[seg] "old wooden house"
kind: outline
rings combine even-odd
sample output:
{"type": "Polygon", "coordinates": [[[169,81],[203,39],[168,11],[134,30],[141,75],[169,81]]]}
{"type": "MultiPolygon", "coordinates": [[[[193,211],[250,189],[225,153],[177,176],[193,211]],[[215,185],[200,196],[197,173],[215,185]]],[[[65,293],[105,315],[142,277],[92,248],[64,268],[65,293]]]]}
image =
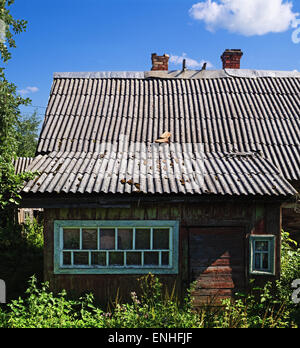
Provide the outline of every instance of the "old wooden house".
{"type": "Polygon", "coordinates": [[[52,87],[35,159],[29,165],[28,170],[37,170],[39,175],[24,186],[23,193],[23,207],[44,208],[45,228],[44,274],[54,290],[65,289],[69,292],[79,294],[91,290],[99,301],[105,302],[115,297],[118,290],[123,298],[137,288],[137,278],[150,272],[159,276],[164,283],[173,286],[175,282],[180,295],[194,281],[195,304],[232,296],[236,291],[247,288],[250,277],[262,281],[278,279],[280,272],[280,251],[282,220],[286,216],[285,225],[299,231],[299,216],[296,212],[300,173],[300,72],[241,70],[240,66],[241,50],[226,50],[222,56],[223,68],[219,70],[188,70],[185,66],[179,71],[168,71],[168,55],[152,55],[152,70],[144,72],[55,73],[52,87]]]}

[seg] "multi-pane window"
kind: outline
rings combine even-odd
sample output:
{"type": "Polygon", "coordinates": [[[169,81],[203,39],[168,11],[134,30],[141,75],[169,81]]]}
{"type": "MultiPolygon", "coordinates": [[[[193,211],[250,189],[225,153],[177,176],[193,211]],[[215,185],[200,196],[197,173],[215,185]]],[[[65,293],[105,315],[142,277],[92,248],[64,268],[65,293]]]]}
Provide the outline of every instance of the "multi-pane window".
{"type": "Polygon", "coordinates": [[[274,265],[275,245],[274,240],[275,242],[275,236],[270,235],[266,236],[255,236],[250,236],[250,273],[259,274],[274,274],[274,265]]]}
{"type": "Polygon", "coordinates": [[[66,271],[75,270],[72,273],[145,273],[150,271],[158,273],[177,273],[178,225],[176,221],[92,221],[55,221],[56,246],[55,251],[55,271],[58,273],[71,273],[66,271]]]}

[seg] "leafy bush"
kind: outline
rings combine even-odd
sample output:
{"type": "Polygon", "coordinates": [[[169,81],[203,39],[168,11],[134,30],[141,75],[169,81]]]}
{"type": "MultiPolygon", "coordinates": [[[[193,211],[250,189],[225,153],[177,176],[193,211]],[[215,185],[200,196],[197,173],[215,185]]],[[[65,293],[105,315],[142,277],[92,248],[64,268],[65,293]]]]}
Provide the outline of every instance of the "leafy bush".
{"type": "Polygon", "coordinates": [[[42,249],[44,244],[43,233],[43,225],[42,223],[37,221],[37,219],[33,218],[32,220],[28,219],[26,219],[26,220],[22,227],[22,234],[25,239],[28,246],[37,248],[38,249],[42,249]]]}
{"type": "Polygon", "coordinates": [[[293,322],[291,315],[291,308],[284,302],[280,303],[272,294],[272,283],[270,281],[262,288],[253,287],[250,293],[246,295],[240,294],[236,300],[224,300],[224,308],[214,317],[213,327],[232,328],[282,328],[297,327],[296,323],[293,322]]]}
{"type": "Polygon", "coordinates": [[[6,283],[7,289],[8,300],[11,300],[23,295],[26,289],[28,279],[32,274],[36,274],[40,280],[42,279],[43,273],[43,229],[42,224],[33,219],[33,221],[27,220],[24,224],[17,226],[13,229],[14,235],[8,228],[8,227],[0,229],[0,279],[4,279],[6,283]]]}
{"type": "Polygon", "coordinates": [[[292,290],[291,285],[293,281],[300,278],[300,249],[296,241],[291,239],[289,233],[282,231],[282,237],[281,260],[281,276],[280,280],[276,284],[276,296],[279,301],[287,303],[291,313],[291,317],[300,327],[300,305],[294,304],[291,299],[291,294],[292,290]]]}
{"type": "Polygon", "coordinates": [[[49,290],[49,283],[43,283],[40,290],[37,286],[37,281],[35,277],[31,277],[29,287],[27,291],[28,297],[24,299],[13,300],[8,306],[10,311],[5,314],[0,312],[0,325],[12,328],[78,328],[92,326],[101,327],[101,316],[102,312],[98,309],[95,309],[92,304],[92,296],[87,296],[76,301],[70,300],[66,298],[65,290],[55,297],[49,290]],[[91,316],[90,310],[93,310],[93,316],[91,316]]]}
{"type": "Polygon", "coordinates": [[[186,301],[185,305],[181,306],[180,307],[179,302],[174,296],[174,292],[173,290],[170,296],[168,293],[162,294],[162,285],[159,281],[158,278],[151,274],[149,274],[139,278],[139,283],[141,291],[141,298],[139,299],[134,291],[131,294],[132,304],[117,304],[113,312],[106,314],[105,326],[109,328],[193,328],[202,326],[200,318],[196,313],[191,310],[190,302],[186,301]]]}
{"type": "Polygon", "coordinates": [[[297,242],[291,239],[289,233],[282,231],[282,237],[281,260],[281,276],[280,281],[277,282],[277,286],[279,294],[279,297],[283,300],[290,301],[291,297],[291,285],[294,279],[300,279],[300,249],[297,244],[297,242]]]}
{"type": "Polygon", "coordinates": [[[166,294],[163,296],[161,291],[162,287],[157,278],[150,274],[139,279],[142,294],[139,299],[135,292],[131,293],[132,302],[124,304],[116,303],[113,309],[108,313],[94,306],[93,296],[89,294],[77,300],[69,300],[65,291],[55,296],[49,290],[49,284],[45,283],[38,288],[36,278],[31,277],[26,299],[20,298],[7,305],[7,311],[0,311],[0,327],[21,328],[275,328],[298,327],[291,319],[291,309],[285,304],[280,304],[271,296],[271,282],[262,289],[253,289],[251,294],[244,295],[234,301],[225,300],[222,307],[214,308],[203,308],[199,311],[195,311],[191,306],[191,302],[188,297],[184,304],[180,306],[177,300],[166,294]],[[154,295],[155,301],[148,297],[149,293],[154,295]]]}
{"type": "Polygon", "coordinates": [[[36,277],[31,277],[26,299],[20,298],[7,305],[8,309],[6,312],[0,310],[0,327],[19,328],[95,328],[160,328],[171,328],[184,327],[188,328],[201,326],[199,321],[199,317],[188,308],[180,308],[176,302],[169,298],[162,298],[161,289],[161,285],[153,275],[148,275],[140,279],[141,288],[146,290],[142,297],[141,302],[137,297],[135,293],[131,294],[132,300],[131,304],[121,304],[117,303],[111,312],[105,312],[100,309],[95,307],[93,303],[93,297],[90,293],[78,300],[73,300],[67,299],[67,295],[65,291],[55,296],[50,292],[48,283],[43,283],[38,289],[36,277]],[[155,295],[157,302],[151,301],[144,296],[150,291],[155,295]],[[146,289],[147,284],[151,286],[146,289]]]}

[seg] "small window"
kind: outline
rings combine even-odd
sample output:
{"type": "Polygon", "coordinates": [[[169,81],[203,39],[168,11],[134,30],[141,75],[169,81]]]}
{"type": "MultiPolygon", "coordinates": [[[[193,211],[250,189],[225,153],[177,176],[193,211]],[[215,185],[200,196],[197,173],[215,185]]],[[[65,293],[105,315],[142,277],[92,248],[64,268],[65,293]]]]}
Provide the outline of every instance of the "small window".
{"type": "Polygon", "coordinates": [[[146,273],[150,272],[155,273],[178,273],[178,221],[172,221],[67,221],[63,221],[54,221],[55,233],[54,237],[55,243],[54,261],[55,267],[55,273],[77,273],[81,274],[110,273],[146,273]]]}
{"type": "Polygon", "coordinates": [[[264,236],[262,235],[257,236],[253,234],[250,238],[250,273],[253,274],[274,275],[275,269],[275,236],[271,235],[264,236]]]}

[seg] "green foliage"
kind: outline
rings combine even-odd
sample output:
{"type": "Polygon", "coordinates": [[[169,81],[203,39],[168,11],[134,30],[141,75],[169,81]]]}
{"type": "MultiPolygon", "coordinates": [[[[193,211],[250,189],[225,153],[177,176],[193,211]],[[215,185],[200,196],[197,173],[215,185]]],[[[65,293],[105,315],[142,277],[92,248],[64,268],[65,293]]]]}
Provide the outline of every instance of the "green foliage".
{"type": "Polygon", "coordinates": [[[289,233],[282,231],[282,236],[281,259],[281,276],[280,281],[277,282],[277,286],[279,295],[282,300],[289,302],[290,300],[290,291],[292,282],[296,279],[300,279],[300,249],[297,244],[297,242],[291,239],[289,233]]]}
{"type": "Polygon", "coordinates": [[[139,278],[139,283],[141,295],[139,299],[135,292],[131,292],[132,303],[122,304],[117,303],[112,313],[107,313],[104,315],[105,319],[105,327],[110,328],[187,328],[202,327],[201,320],[196,313],[191,310],[190,302],[186,302],[183,306],[179,306],[179,302],[174,296],[174,287],[171,295],[166,292],[163,296],[162,289],[162,285],[152,273],[139,278]]]}
{"type": "Polygon", "coordinates": [[[298,327],[293,321],[291,317],[291,310],[286,303],[280,303],[272,294],[272,285],[269,281],[263,288],[253,287],[249,294],[239,294],[235,300],[224,300],[223,303],[224,307],[213,317],[213,327],[222,328],[285,328],[298,327]]]}
{"type": "Polygon", "coordinates": [[[280,280],[276,282],[276,297],[278,301],[286,303],[290,311],[291,318],[300,326],[300,304],[296,305],[292,302],[291,295],[292,288],[291,287],[292,282],[297,279],[300,279],[300,249],[296,241],[292,240],[288,232],[282,231],[281,258],[281,275],[280,280]]]}
{"type": "Polygon", "coordinates": [[[44,244],[43,233],[43,225],[40,221],[39,223],[34,217],[31,221],[28,217],[22,227],[22,235],[25,239],[28,246],[42,250],[44,244]]]}
{"type": "Polygon", "coordinates": [[[33,177],[31,175],[23,173],[18,175],[16,175],[14,170],[13,161],[16,157],[17,144],[16,137],[16,127],[20,113],[19,106],[23,104],[27,104],[29,100],[25,100],[16,95],[16,86],[8,82],[5,77],[3,71],[0,70],[0,211],[18,203],[20,197],[18,191],[25,179],[33,177]]]}
{"type": "Polygon", "coordinates": [[[16,135],[18,143],[16,153],[18,157],[34,157],[35,155],[38,138],[38,129],[40,122],[40,120],[37,115],[36,110],[32,115],[27,117],[23,116],[18,120],[16,128],[16,135]]]}
{"type": "Polygon", "coordinates": [[[11,57],[11,53],[9,52],[9,48],[15,48],[16,46],[14,38],[14,35],[18,34],[26,30],[27,21],[23,20],[18,20],[14,19],[10,13],[10,7],[14,2],[14,0],[0,0],[0,18],[5,24],[5,41],[0,43],[0,53],[2,62],[7,62],[11,57]]]}
{"type": "Polygon", "coordinates": [[[6,283],[8,300],[14,299],[23,295],[26,289],[26,285],[29,277],[33,274],[37,274],[40,280],[42,279],[43,269],[43,231],[42,222],[32,221],[28,220],[23,224],[14,228],[14,233],[9,233],[9,230],[0,229],[0,279],[5,279],[6,283]]]}
{"type": "MultiPolygon", "coordinates": [[[[24,99],[17,95],[16,86],[12,83],[8,82],[5,76],[3,68],[0,68],[0,234],[4,234],[13,236],[16,232],[17,227],[16,220],[16,208],[20,201],[20,190],[24,181],[34,178],[34,174],[30,173],[15,174],[13,161],[16,157],[17,145],[17,134],[16,130],[19,123],[20,115],[19,106],[26,105],[30,102],[29,99],[24,99]]],[[[15,47],[15,42],[13,36],[25,30],[26,26],[26,22],[22,20],[16,20],[10,15],[9,8],[15,1],[9,0],[0,0],[0,19],[6,23],[6,41],[0,43],[0,53],[2,62],[7,62],[11,57],[8,48],[15,47]]]]}
{"type": "Polygon", "coordinates": [[[193,309],[189,297],[182,306],[174,297],[162,293],[162,287],[157,278],[150,274],[139,279],[141,291],[140,299],[135,292],[131,293],[131,303],[122,304],[117,302],[111,311],[106,312],[94,305],[93,295],[89,294],[77,300],[69,300],[65,291],[55,296],[49,289],[49,284],[45,283],[38,288],[36,278],[31,277],[26,299],[20,298],[11,302],[6,311],[0,311],[0,327],[21,328],[146,328],[287,328],[298,327],[291,318],[291,309],[284,303],[280,303],[273,297],[270,282],[263,289],[255,288],[247,295],[240,294],[239,298],[235,300],[225,300],[223,306],[203,308],[197,311],[193,309]],[[148,298],[148,294],[154,294],[156,301],[148,298]]]}
{"type": "MultiPolygon", "coordinates": [[[[33,179],[35,175],[34,173],[27,173],[15,174],[15,170],[13,162],[16,158],[18,149],[17,132],[21,123],[20,106],[29,104],[30,100],[21,98],[17,93],[17,87],[6,79],[3,67],[0,70],[0,278],[7,280],[7,291],[10,296],[14,296],[15,292],[24,292],[22,281],[32,275],[32,271],[38,271],[42,263],[41,252],[41,239],[35,240],[39,234],[32,233],[35,228],[30,228],[27,223],[24,227],[24,231],[18,223],[17,214],[17,209],[21,199],[20,191],[25,181],[33,179]]],[[[26,30],[26,21],[22,20],[15,20],[10,13],[10,6],[15,2],[11,0],[0,0],[0,24],[5,23],[5,40],[1,35],[0,50],[0,62],[5,63],[11,58],[10,49],[15,47],[14,36],[26,30]]]]}
{"type": "MultiPolygon", "coordinates": [[[[73,328],[96,327],[101,327],[103,321],[101,316],[102,311],[94,307],[92,303],[94,299],[89,295],[76,301],[67,299],[65,290],[56,296],[49,290],[49,283],[42,284],[40,290],[37,286],[37,281],[35,277],[31,277],[28,290],[26,292],[29,296],[25,299],[13,300],[8,306],[10,311],[5,317],[2,313],[2,323],[0,323],[0,327],[21,328],[73,328]]],[[[0,319],[1,321],[1,312],[0,319]]]]}
{"type": "Polygon", "coordinates": [[[112,312],[106,312],[94,306],[93,296],[89,294],[77,300],[69,300],[65,291],[55,296],[49,289],[49,283],[43,283],[38,289],[36,277],[31,277],[28,290],[26,291],[27,297],[14,300],[6,306],[8,310],[0,312],[0,327],[19,328],[83,328],[87,327],[91,328],[95,327],[100,328],[175,328],[180,327],[184,328],[201,327],[202,325],[197,314],[192,312],[188,306],[180,309],[177,303],[169,298],[163,298],[160,291],[161,285],[151,274],[150,278],[140,278],[140,287],[147,291],[141,295],[145,300],[139,300],[134,292],[132,295],[132,304],[116,304],[112,312]],[[153,289],[147,289],[149,279],[155,283],[156,294],[160,300],[156,302],[149,302],[144,295],[153,289]]]}
{"type": "MultiPolygon", "coordinates": [[[[19,248],[30,248],[43,249],[43,224],[34,218],[32,220],[28,218],[23,224],[17,225],[12,236],[8,233],[5,233],[5,229],[0,229],[0,249],[19,248]]],[[[13,252],[13,249],[8,251],[13,252]]]]}

